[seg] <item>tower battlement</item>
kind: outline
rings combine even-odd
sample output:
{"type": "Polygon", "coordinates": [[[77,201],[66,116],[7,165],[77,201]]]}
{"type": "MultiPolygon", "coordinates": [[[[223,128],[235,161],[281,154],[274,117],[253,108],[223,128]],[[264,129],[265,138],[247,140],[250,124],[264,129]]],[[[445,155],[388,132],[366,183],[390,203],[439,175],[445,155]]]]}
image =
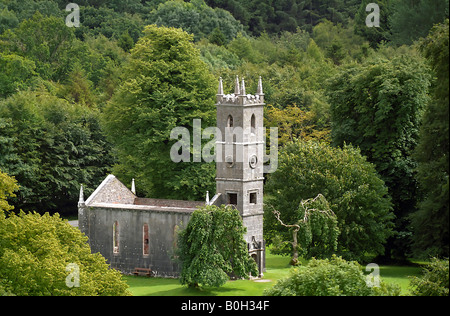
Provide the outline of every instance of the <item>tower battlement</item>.
{"type": "Polygon", "coordinates": [[[228,105],[238,105],[242,106],[245,105],[249,105],[264,104],[264,95],[262,85],[262,79],[260,76],[259,78],[257,91],[254,95],[246,93],[245,81],[243,77],[241,83],[239,82],[239,78],[240,77],[236,76],[235,85],[235,89],[234,93],[228,94],[224,94],[223,83],[222,77],[221,79],[220,77],[219,86],[217,97],[217,105],[227,104],[228,105]]]}

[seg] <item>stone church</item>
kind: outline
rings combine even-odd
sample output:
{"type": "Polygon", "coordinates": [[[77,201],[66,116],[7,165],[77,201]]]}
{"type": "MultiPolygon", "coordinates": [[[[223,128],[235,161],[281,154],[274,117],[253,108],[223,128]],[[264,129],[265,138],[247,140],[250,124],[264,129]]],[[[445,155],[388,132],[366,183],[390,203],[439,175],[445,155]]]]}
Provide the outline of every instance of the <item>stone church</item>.
{"type": "Polygon", "coordinates": [[[168,277],[179,276],[180,268],[176,260],[174,250],[176,246],[178,231],[186,227],[191,215],[196,209],[205,205],[231,205],[239,210],[247,231],[245,236],[249,253],[256,262],[261,276],[265,270],[265,246],[263,238],[263,165],[264,145],[263,115],[264,97],[261,78],[255,95],[246,94],[245,82],[236,77],[234,94],[224,94],[222,80],[220,79],[217,97],[217,125],[219,133],[216,139],[216,193],[210,201],[208,194],[205,201],[189,201],[140,198],[135,195],[134,181],[130,190],[113,175],[107,177],[86,201],[84,200],[82,187],[78,206],[79,228],[88,238],[93,253],[100,252],[111,266],[126,274],[130,274],[137,268],[150,268],[157,276],[168,277]]]}

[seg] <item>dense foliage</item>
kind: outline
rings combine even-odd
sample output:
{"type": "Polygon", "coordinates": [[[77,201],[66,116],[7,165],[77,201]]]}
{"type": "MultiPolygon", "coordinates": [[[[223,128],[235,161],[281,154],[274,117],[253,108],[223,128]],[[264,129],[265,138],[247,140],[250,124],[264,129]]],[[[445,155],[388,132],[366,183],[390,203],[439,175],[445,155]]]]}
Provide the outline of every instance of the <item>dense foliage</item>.
{"type": "MultiPolygon", "coordinates": [[[[104,258],[99,253],[91,254],[91,250],[87,243],[87,238],[78,229],[71,226],[68,222],[61,219],[58,215],[50,216],[48,213],[42,216],[36,213],[25,214],[21,211],[19,215],[10,214],[7,218],[2,210],[0,216],[0,296],[4,293],[22,296],[84,296],[89,295],[112,296],[129,295],[127,284],[123,281],[121,275],[118,271],[110,269],[104,258]],[[66,282],[72,270],[66,269],[69,264],[76,264],[79,268],[79,286],[68,287],[66,282]]],[[[73,277],[71,282],[75,283],[73,277]]]]}
{"type": "Polygon", "coordinates": [[[192,216],[186,228],[179,233],[177,254],[182,266],[180,281],[183,284],[194,287],[203,286],[221,286],[228,280],[230,275],[240,278],[248,278],[251,273],[254,277],[258,274],[255,261],[249,255],[247,249],[247,244],[244,238],[246,228],[244,227],[238,210],[231,207],[226,207],[222,205],[221,207],[211,206],[206,206],[195,211],[192,216]]]}
{"type": "Polygon", "coordinates": [[[14,192],[18,189],[17,183],[15,179],[10,177],[7,174],[3,173],[0,169],[0,212],[12,210],[13,208],[14,207],[8,204],[7,199],[9,197],[13,197],[15,196],[14,192]]]}
{"type": "Polygon", "coordinates": [[[391,201],[384,183],[379,177],[373,165],[367,162],[365,157],[361,155],[359,150],[347,145],[342,148],[334,148],[327,144],[313,141],[306,142],[295,140],[282,148],[279,153],[279,164],[277,172],[271,175],[268,180],[265,188],[267,195],[266,201],[264,226],[266,237],[270,243],[279,233],[285,241],[291,238],[287,230],[282,227],[271,213],[273,208],[280,211],[283,222],[290,224],[298,221],[301,211],[299,207],[301,201],[317,196],[320,192],[325,197],[336,217],[339,230],[337,253],[352,260],[362,259],[367,255],[374,255],[383,253],[385,240],[392,234],[392,222],[393,218],[391,201]]]}
{"type": "MultiPolygon", "coordinates": [[[[418,192],[415,171],[416,163],[412,156],[418,141],[420,120],[424,109],[428,101],[428,89],[430,82],[429,70],[424,65],[422,60],[413,57],[401,56],[391,60],[379,59],[352,66],[342,71],[330,81],[329,96],[331,105],[332,135],[332,142],[336,147],[348,143],[358,147],[369,162],[373,163],[387,186],[394,205],[394,212],[396,216],[396,230],[405,237],[409,234],[407,217],[414,209],[417,202],[418,192]]],[[[398,249],[403,246],[397,245],[397,255],[408,253],[407,249],[398,249]]],[[[408,243],[408,239],[404,237],[403,243],[408,243]]]]}
{"type": "Polygon", "coordinates": [[[20,185],[20,190],[11,201],[17,209],[30,210],[42,209],[64,211],[73,209],[78,199],[80,185],[90,183],[100,183],[113,159],[110,153],[110,147],[101,131],[99,124],[99,111],[77,104],[71,104],[64,100],[44,93],[28,92],[20,92],[0,102],[0,155],[0,168],[15,178],[20,185]]]}
{"type": "Polygon", "coordinates": [[[426,265],[423,269],[421,277],[412,277],[410,285],[411,291],[412,294],[418,296],[449,296],[449,260],[440,260],[436,258],[432,258],[431,262],[426,265]]]}
{"type": "Polygon", "coordinates": [[[348,262],[340,257],[332,256],[331,259],[327,259],[321,260],[313,259],[304,267],[293,269],[287,278],[279,280],[273,287],[266,290],[265,294],[271,296],[386,296],[399,296],[400,292],[400,287],[393,285],[388,285],[381,280],[379,287],[369,287],[366,282],[366,277],[358,263],[354,262],[348,262]]]}
{"type": "Polygon", "coordinates": [[[422,50],[432,66],[436,78],[433,85],[431,96],[431,100],[426,108],[421,127],[419,143],[416,149],[415,156],[418,162],[418,181],[425,197],[421,202],[416,213],[412,214],[412,223],[416,233],[414,239],[415,255],[430,255],[449,256],[449,87],[449,19],[446,22],[435,27],[428,37],[422,43],[422,50]]]}

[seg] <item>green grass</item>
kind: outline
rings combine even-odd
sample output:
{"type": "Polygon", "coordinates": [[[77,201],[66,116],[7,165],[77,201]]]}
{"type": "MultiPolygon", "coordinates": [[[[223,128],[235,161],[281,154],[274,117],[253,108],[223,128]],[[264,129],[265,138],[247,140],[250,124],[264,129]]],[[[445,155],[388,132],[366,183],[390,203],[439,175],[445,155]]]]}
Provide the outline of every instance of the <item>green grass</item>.
{"type": "MultiPolygon", "coordinates": [[[[228,281],[224,286],[217,288],[209,288],[195,289],[189,288],[180,284],[178,279],[153,278],[130,276],[123,276],[128,284],[133,295],[138,296],[262,296],[264,289],[273,286],[277,280],[288,276],[291,267],[289,265],[290,258],[271,254],[267,251],[266,260],[266,271],[262,280],[242,280],[228,281]]],[[[402,295],[408,295],[409,275],[420,275],[420,267],[406,266],[380,266],[380,275],[383,280],[389,283],[396,283],[401,287],[402,295]]]]}
{"type": "Polygon", "coordinates": [[[262,280],[240,280],[228,281],[224,286],[217,288],[209,288],[195,289],[189,288],[180,284],[178,279],[153,278],[130,276],[123,276],[128,284],[133,295],[138,296],[261,296],[266,288],[270,287],[279,279],[288,275],[290,268],[289,264],[290,258],[281,256],[273,255],[268,252],[266,256],[266,271],[262,280]]]}
{"type": "Polygon", "coordinates": [[[401,295],[410,295],[408,287],[410,281],[409,276],[419,276],[421,273],[421,268],[417,266],[380,266],[380,275],[381,279],[388,283],[394,283],[398,284],[401,288],[401,295]]]}

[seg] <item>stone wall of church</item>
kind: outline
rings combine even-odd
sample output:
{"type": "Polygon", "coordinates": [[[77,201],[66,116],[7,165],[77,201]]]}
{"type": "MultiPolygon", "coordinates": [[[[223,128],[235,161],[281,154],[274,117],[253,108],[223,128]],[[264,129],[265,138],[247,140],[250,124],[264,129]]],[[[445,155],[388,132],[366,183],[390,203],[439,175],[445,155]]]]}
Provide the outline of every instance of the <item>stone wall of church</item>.
{"type": "Polygon", "coordinates": [[[86,207],[80,212],[80,228],[89,238],[92,253],[99,252],[106,258],[111,267],[117,269],[126,274],[131,274],[135,268],[149,268],[162,277],[178,277],[180,268],[176,261],[173,250],[176,243],[176,235],[178,230],[186,226],[190,218],[190,212],[148,211],[130,209],[99,207],[86,207]],[[148,224],[148,254],[144,254],[144,228],[144,224],[148,224]],[[114,237],[114,228],[115,224],[118,232],[114,237]],[[114,252],[114,243],[119,245],[114,252]]]}

